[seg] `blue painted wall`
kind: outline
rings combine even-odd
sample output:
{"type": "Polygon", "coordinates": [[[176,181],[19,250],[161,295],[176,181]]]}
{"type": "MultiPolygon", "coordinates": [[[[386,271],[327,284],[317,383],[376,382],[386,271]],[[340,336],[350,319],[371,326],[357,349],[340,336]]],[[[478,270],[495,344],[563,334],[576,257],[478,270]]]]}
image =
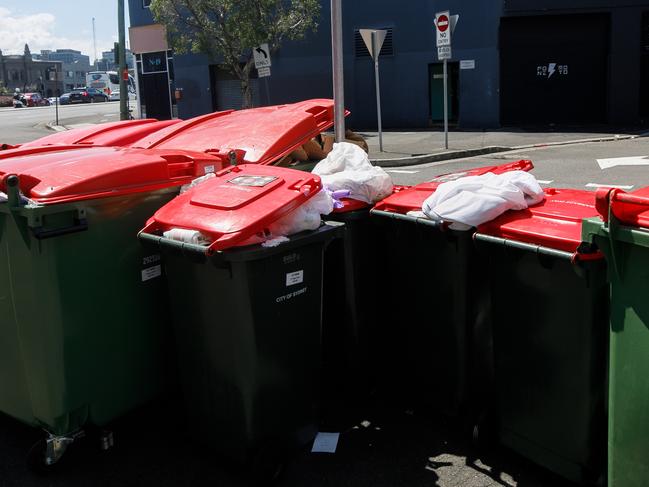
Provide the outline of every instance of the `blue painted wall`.
{"type": "MultiPolygon", "coordinates": [[[[393,27],[394,56],[381,56],[380,65],[383,119],[385,128],[427,127],[430,119],[429,64],[437,62],[433,21],[435,12],[448,9],[461,16],[453,38],[453,61],[475,60],[475,69],[459,71],[459,95],[458,122],[460,127],[493,128],[500,124],[499,74],[500,70],[498,45],[500,20],[502,16],[538,15],[569,13],[605,12],[611,15],[611,36],[607,102],[609,122],[630,124],[638,121],[638,97],[639,93],[641,13],[647,0],[624,0],[624,7],[614,0],[574,0],[568,3],[563,0],[409,0],[398,2],[391,0],[343,1],[344,37],[345,104],[353,112],[348,121],[349,126],[358,129],[371,129],[376,127],[374,79],[372,63],[368,57],[357,58],[354,54],[354,29],[393,27]]],[[[269,99],[263,82],[259,84],[262,102],[274,104],[297,101],[307,98],[332,96],[330,21],[329,0],[323,0],[319,30],[301,41],[287,43],[272,57],[272,76],[268,79],[269,99]]],[[[204,56],[184,55],[175,57],[176,86],[183,88],[183,99],[178,104],[179,116],[185,118],[212,111],[208,61],[204,56]]],[[[149,10],[142,7],[141,0],[130,0],[131,26],[153,23],[149,10]]]]}

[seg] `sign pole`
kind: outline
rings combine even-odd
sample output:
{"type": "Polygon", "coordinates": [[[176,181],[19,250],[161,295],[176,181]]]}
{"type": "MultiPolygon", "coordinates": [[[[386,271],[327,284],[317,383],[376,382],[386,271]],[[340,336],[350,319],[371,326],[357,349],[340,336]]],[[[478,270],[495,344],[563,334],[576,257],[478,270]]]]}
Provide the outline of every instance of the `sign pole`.
{"type": "Polygon", "coordinates": [[[118,23],[119,59],[116,60],[119,66],[120,106],[120,120],[127,120],[129,116],[127,105],[128,89],[127,83],[128,77],[125,52],[125,29],[124,6],[124,0],[118,0],[118,23]]]}
{"type": "Polygon", "coordinates": [[[444,121],[445,143],[445,149],[448,149],[448,99],[447,64],[447,59],[443,59],[443,94],[444,100],[443,104],[444,106],[444,121]]]}
{"type": "Polygon", "coordinates": [[[334,109],[334,118],[335,138],[336,142],[343,142],[345,139],[345,125],[344,90],[343,57],[342,16],[342,0],[331,0],[331,22],[332,44],[332,63],[333,85],[334,109]]]}
{"type": "Polygon", "coordinates": [[[371,32],[372,47],[372,51],[374,54],[375,82],[376,86],[377,119],[378,121],[379,143],[379,148],[380,152],[383,152],[382,116],[381,112],[380,93],[379,68],[379,48],[377,44],[377,36],[376,32],[371,32]]]}
{"type": "Polygon", "coordinates": [[[55,94],[56,94],[55,101],[56,123],[57,127],[59,124],[59,102],[60,90],[58,87],[58,70],[55,70],[55,87],[56,85],[55,94]]]}

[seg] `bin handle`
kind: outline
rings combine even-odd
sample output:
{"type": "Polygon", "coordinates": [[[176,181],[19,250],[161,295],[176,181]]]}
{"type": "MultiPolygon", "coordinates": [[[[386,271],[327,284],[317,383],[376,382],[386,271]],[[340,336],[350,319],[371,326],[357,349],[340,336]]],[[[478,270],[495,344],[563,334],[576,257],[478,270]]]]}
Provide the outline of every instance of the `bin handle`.
{"type": "Polygon", "coordinates": [[[446,226],[444,222],[437,221],[425,218],[411,216],[398,213],[374,209],[370,210],[370,214],[387,218],[411,222],[412,223],[428,226],[440,229],[442,229],[446,226]]]}
{"type": "Polygon", "coordinates": [[[88,230],[88,224],[86,219],[75,219],[75,224],[70,226],[49,230],[45,230],[44,231],[42,227],[30,228],[35,238],[39,240],[43,240],[69,234],[76,233],[88,230]]]}
{"type": "Polygon", "coordinates": [[[473,237],[475,241],[479,241],[499,245],[510,248],[514,248],[524,250],[543,255],[554,257],[574,263],[579,260],[579,254],[576,252],[568,252],[538,245],[503,238],[485,234],[475,233],[473,237]]]}

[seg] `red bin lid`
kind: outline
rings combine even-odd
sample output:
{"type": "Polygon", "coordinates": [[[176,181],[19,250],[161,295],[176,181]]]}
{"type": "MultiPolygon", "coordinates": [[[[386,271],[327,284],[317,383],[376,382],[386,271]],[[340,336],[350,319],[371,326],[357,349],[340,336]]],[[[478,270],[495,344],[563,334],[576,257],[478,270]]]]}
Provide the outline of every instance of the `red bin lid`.
{"type": "Polygon", "coordinates": [[[244,110],[218,112],[194,118],[155,133],[134,144],[134,147],[191,150],[203,152],[227,154],[231,149],[245,150],[244,163],[270,164],[285,156],[315,136],[333,126],[333,101],[328,99],[315,99],[293,104],[264,107],[244,110]]]}
{"type": "Polygon", "coordinates": [[[521,160],[514,162],[497,166],[488,166],[464,170],[438,176],[431,181],[396,191],[390,196],[375,205],[376,210],[395,212],[394,213],[406,214],[410,211],[421,211],[424,202],[437,188],[442,183],[456,180],[462,177],[483,175],[490,172],[496,174],[500,174],[516,170],[529,171],[534,167],[531,161],[527,160],[521,160]]]}
{"type": "Polygon", "coordinates": [[[544,190],[546,197],[544,201],[525,210],[514,211],[510,210],[499,217],[478,227],[478,233],[520,242],[532,244],[572,253],[576,252],[582,242],[581,229],[583,219],[597,216],[597,211],[595,207],[595,193],[585,190],[548,188],[544,190]]]}
{"type": "Polygon", "coordinates": [[[641,227],[649,230],[649,187],[645,187],[637,190],[631,193],[627,193],[618,189],[609,189],[603,188],[597,192],[597,202],[598,212],[604,221],[608,221],[608,213],[609,205],[614,216],[622,223],[626,225],[641,227]]]}
{"type": "Polygon", "coordinates": [[[182,122],[178,119],[159,121],[155,119],[142,119],[113,122],[95,125],[89,127],[60,132],[23,144],[22,148],[55,145],[64,145],[79,144],[87,146],[129,146],[146,136],[169,126],[182,122]]]}
{"type": "Polygon", "coordinates": [[[59,203],[115,196],[155,190],[185,184],[197,177],[224,167],[228,163],[219,158],[205,154],[177,151],[168,151],[132,149],[105,147],[95,147],[78,150],[38,151],[36,147],[31,155],[0,160],[0,190],[6,191],[6,176],[17,175],[20,180],[20,189],[24,195],[40,203],[59,203]]]}
{"type": "Polygon", "coordinates": [[[149,220],[143,232],[154,234],[159,234],[174,228],[196,230],[213,241],[209,251],[223,250],[242,243],[255,235],[263,234],[269,225],[304,203],[322,189],[321,179],[316,175],[292,169],[272,166],[250,165],[232,166],[219,172],[216,176],[180,195],[157,211],[149,220]]]}

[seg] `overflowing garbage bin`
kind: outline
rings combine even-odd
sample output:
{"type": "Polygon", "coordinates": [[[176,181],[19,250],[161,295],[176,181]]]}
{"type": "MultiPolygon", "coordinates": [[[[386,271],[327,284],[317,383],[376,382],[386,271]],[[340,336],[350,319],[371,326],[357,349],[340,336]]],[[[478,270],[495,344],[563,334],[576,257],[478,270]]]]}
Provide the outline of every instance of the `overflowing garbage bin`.
{"type": "Polygon", "coordinates": [[[170,325],[164,299],[164,286],[159,253],[144,250],[135,237],[148,217],[179,192],[179,188],[222,162],[214,156],[108,148],[89,148],[73,150],[22,151],[22,156],[0,160],[0,272],[0,384],[0,411],[30,425],[46,430],[48,437],[33,448],[31,461],[45,465],[54,464],[86,425],[101,426],[157,395],[164,389],[168,359],[170,325]]]}
{"type": "Polygon", "coordinates": [[[320,177],[300,171],[270,166],[243,164],[222,171],[183,194],[156,212],[140,235],[140,239],[162,252],[167,275],[183,393],[190,434],[230,459],[262,469],[281,464],[283,455],[293,447],[311,442],[317,430],[318,399],[321,369],[321,345],[323,254],[328,243],[339,235],[344,227],[337,224],[320,224],[320,214],[301,214],[310,229],[291,235],[277,235],[277,228],[301,227],[300,218],[287,222],[323,194],[320,177]]]}
{"type": "Polygon", "coordinates": [[[387,240],[379,261],[383,275],[381,284],[374,288],[375,304],[380,307],[380,318],[376,323],[377,343],[371,359],[378,369],[384,395],[412,405],[420,405],[460,419],[469,426],[476,424],[487,408],[492,384],[490,317],[485,262],[476,255],[472,239],[473,229],[453,230],[444,223],[431,220],[411,213],[421,211],[423,203],[442,183],[464,177],[521,170],[528,171],[533,167],[531,161],[518,161],[513,163],[479,168],[439,176],[431,181],[398,192],[378,203],[371,211],[387,240]]]}
{"type": "Polygon", "coordinates": [[[491,295],[498,425],[498,436],[501,443],[537,463],[572,481],[588,484],[603,480],[606,437],[606,387],[608,292],[606,280],[607,266],[602,254],[593,246],[582,242],[581,231],[582,219],[596,215],[594,195],[587,191],[564,189],[545,189],[545,201],[526,210],[510,211],[479,227],[474,238],[486,266],[482,269],[488,279],[491,295]]]}
{"type": "Polygon", "coordinates": [[[646,372],[649,368],[649,303],[648,299],[649,277],[649,187],[630,193],[616,189],[602,189],[596,194],[599,217],[586,219],[583,223],[583,239],[593,243],[605,253],[608,262],[611,300],[608,405],[608,487],[636,487],[645,486],[649,480],[649,464],[646,459],[649,448],[649,379],[646,372]]]}

